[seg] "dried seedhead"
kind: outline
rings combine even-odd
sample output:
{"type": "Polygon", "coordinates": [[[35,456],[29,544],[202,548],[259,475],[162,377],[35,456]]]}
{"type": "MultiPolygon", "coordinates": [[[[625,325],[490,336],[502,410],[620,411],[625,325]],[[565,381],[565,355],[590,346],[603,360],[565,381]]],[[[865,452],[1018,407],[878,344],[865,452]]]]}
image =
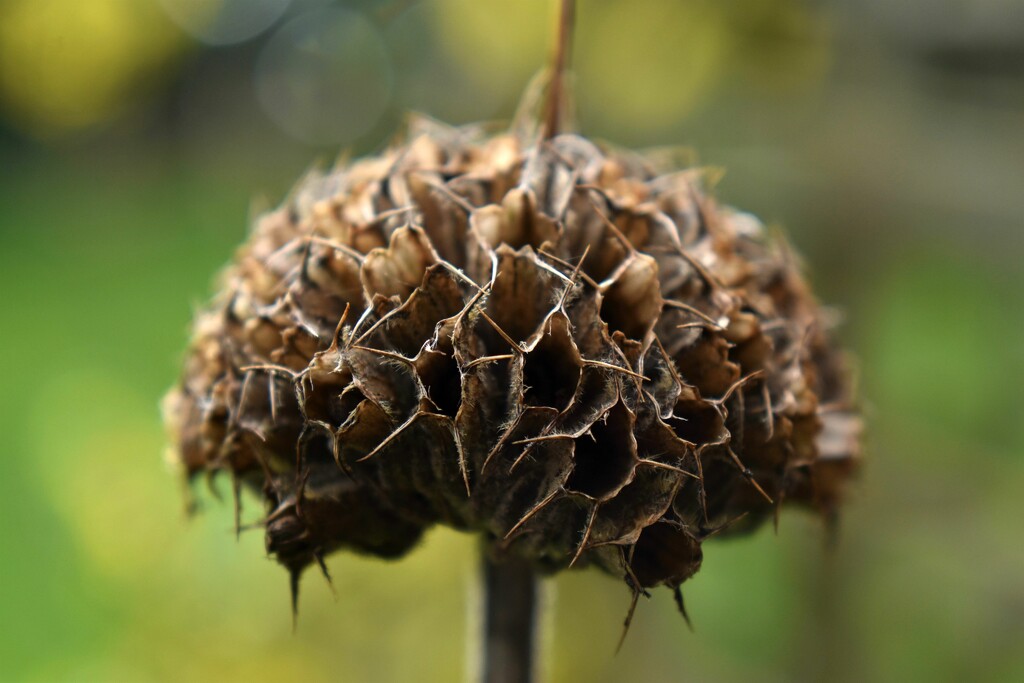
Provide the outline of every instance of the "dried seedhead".
{"type": "Polygon", "coordinates": [[[783,502],[801,504],[832,516],[857,459],[858,416],[851,410],[843,359],[787,245],[766,235],[756,218],[716,205],[702,189],[700,170],[659,171],[654,163],[635,153],[606,149],[574,134],[533,141],[518,133],[487,137],[480,130],[413,121],[405,145],[302,182],[285,206],[260,218],[226,274],[214,303],[199,316],[181,384],[167,399],[167,418],[188,476],[228,471],[237,483],[262,491],[268,507],[265,525],[267,549],[295,575],[341,547],[390,558],[404,554],[434,523],[483,534],[497,551],[519,554],[544,571],[594,564],[625,578],[635,593],[657,585],[678,586],[700,568],[704,538],[753,528],[774,515],[783,502]]]}

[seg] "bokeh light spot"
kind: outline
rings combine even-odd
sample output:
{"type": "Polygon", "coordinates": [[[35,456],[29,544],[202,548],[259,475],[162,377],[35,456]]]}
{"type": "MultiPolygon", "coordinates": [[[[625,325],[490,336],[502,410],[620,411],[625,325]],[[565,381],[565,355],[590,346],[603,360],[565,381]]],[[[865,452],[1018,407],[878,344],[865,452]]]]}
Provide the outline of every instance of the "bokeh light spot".
{"type": "Polygon", "coordinates": [[[212,45],[225,45],[237,43],[253,38],[266,30],[282,17],[292,0],[159,0],[167,14],[184,30],[199,41],[212,45]]]}
{"type": "Polygon", "coordinates": [[[183,44],[179,33],[169,24],[155,5],[127,0],[9,0],[0,6],[0,101],[19,127],[41,136],[89,127],[110,118],[137,99],[142,86],[151,87],[160,79],[153,78],[180,51],[183,44]]]}
{"type": "Polygon", "coordinates": [[[269,117],[291,136],[311,144],[348,143],[368,132],[380,119],[390,105],[393,88],[393,73],[386,45],[377,27],[358,12],[334,8],[324,8],[302,14],[278,30],[264,48],[255,68],[255,80],[258,98],[269,117]]]}
{"type": "Polygon", "coordinates": [[[626,124],[643,126],[649,129],[669,126],[688,114],[709,95],[731,54],[734,39],[728,29],[726,10],[711,2],[666,3],[655,0],[636,0],[629,3],[594,4],[582,18],[575,62],[579,75],[579,108],[603,125],[626,124]],[[640,58],[629,59],[625,55],[636,55],[640,58]]]}
{"type": "Polygon", "coordinates": [[[40,477],[55,509],[64,517],[81,551],[101,575],[120,581],[149,576],[160,559],[167,536],[181,524],[182,514],[172,487],[166,485],[175,475],[153,476],[163,435],[149,419],[151,413],[131,387],[105,375],[96,368],[67,371],[36,388],[33,419],[36,424],[34,452],[47,456],[37,461],[40,477]],[[59,425],[53,424],[52,406],[74,404],[77,409],[62,416],[59,425]],[[161,500],[165,505],[163,514],[138,514],[161,500]]]}
{"type": "Polygon", "coordinates": [[[513,2],[481,2],[477,0],[435,0],[424,5],[432,11],[429,18],[442,50],[455,64],[459,64],[477,88],[487,97],[519,93],[534,73],[543,68],[549,55],[554,3],[547,0],[517,0],[513,2]]]}
{"type": "Polygon", "coordinates": [[[417,2],[387,23],[385,35],[394,65],[396,77],[395,98],[400,108],[423,112],[450,123],[460,123],[492,119],[507,115],[510,107],[537,64],[524,64],[520,70],[521,82],[513,82],[510,88],[502,90],[476,73],[476,63],[460,63],[435,24],[438,3],[434,1],[417,2]]]}

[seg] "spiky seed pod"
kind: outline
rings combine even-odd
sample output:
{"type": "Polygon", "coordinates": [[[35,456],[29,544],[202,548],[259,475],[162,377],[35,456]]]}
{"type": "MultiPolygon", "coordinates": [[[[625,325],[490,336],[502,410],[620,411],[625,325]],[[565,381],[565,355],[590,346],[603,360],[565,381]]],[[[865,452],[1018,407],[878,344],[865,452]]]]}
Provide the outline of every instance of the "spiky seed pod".
{"type": "Polygon", "coordinates": [[[856,462],[857,416],[851,411],[842,357],[787,245],[750,215],[717,206],[702,189],[700,170],[662,170],[639,154],[601,147],[575,134],[534,141],[519,134],[486,135],[475,128],[452,129],[422,119],[411,124],[406,145],[302,181],[285,206],[262,217],[223,278],[220,294],[199,318],[181,385],[168,397],[167,416],[187,475],[226,471],[267,498],[266,547],[294,575],[341,547],[385,557],[401,556],[435,523],[480,533],[504,551],[517,553],[545,571],[592,563],[625,578],[634,590],[665,584],[675,588],[700,568],[704,538],[756,527],[787,501],[832,514],[856,462]]]}

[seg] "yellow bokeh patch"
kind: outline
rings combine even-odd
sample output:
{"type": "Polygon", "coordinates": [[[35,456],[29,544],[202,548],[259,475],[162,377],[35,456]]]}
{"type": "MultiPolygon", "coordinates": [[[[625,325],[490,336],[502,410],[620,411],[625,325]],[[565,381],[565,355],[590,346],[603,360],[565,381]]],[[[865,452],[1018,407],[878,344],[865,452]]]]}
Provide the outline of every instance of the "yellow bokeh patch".
{"type": "Polygon", "coordinates": [[[0,103],[18,126],[39,136],[44,136],[85,128],[109,119],[137,99],[138,95],[182,49],[185,44],[181,34],[164,15],[156,3],[141,0],[8,0],[0,8],[0,103]]]}
{"type": "MultiPolygon", "coordinates": [[[[582,0],[578,3],[573,59],[579,115],[599,127],[638,127],[650,131],[671,127],[710,99],[717,87],[738,76],[756,82],[760,89],[772,91],[819,81],[828,67],[827,32],[823,14],[796,0],[777,2],[751,0],[723,3],[716,0],[632,0],[625,2],[606,0],[582,0]]],[[[435,0],[430,3],[435,33],[445,53],[487,94],[517,92],[531,76],[546,65],[554,33],[556,4],[547,0],[518,0],[514,2],[481,2],[477,0],[435,0]]]]}
{"type": "Polygon", "coordinates": [[[70,530],[77,547],[97,573],[116,581],[144,581],[161,562],[167,540],[180,534],[183,512],[172,479],[159,459],[164,437],[157,422],[157,410],[129,387],[96,371],[76,370],[49,379],[34,390],[32,451],[43,486],[54,508],[70,530]]]}

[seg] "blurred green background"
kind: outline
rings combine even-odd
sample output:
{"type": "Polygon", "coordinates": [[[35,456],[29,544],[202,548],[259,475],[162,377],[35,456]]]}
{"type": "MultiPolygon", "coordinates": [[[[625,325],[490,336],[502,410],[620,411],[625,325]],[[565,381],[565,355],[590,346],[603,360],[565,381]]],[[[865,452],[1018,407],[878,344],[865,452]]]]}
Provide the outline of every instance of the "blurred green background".
{"type": "MultiPolygon", "coordinates": [[[[176,476],[164,462],[158,399],[176,377],[192,311],[208,296],[212,275],[244,237],[251,209],[275,204],[313,160],[380,149],[412,108],[454,122],[509,118],[524,85],[545,60],[553,13],[547,0],[6,0],[0,4],[0,292],[4,310],[0,428],[0,681],[460,681],[472,658],[474,539],[440,529],[400,564],[340,555],[329,559],[338,595],[311,574],[304,584],[299,625],[293,636],[285,573],[266,558],[258,530],[233,540],[231,505],[201,491],[202,515],[187,522],[176,476]]],[[[870,422],[867,466],[844,516],[839,546],[827,554],[819,523],[798,512],[784,513],[779,531],[707,545],[703,570],[684,588],[697,632],[689,633],[666,592],[642,603],[621,654],[612,655],[630,596],[620,581],[592,572],[570,572],[549,583],[544,666],[549,681],[1024,681],[1024,234],[1024,4],[1013,0],[580,0],[576,47],[578,118],[585,134],[634,146],[679,145],[699,150],[700,161],[728,169],[718,196],[786,227],[804,254],[820,296],[846,313],[842,334],[858,355],[870,422]]],[[[260,505],[249,498],[245,518],[256,520],[260,505]]]]}

